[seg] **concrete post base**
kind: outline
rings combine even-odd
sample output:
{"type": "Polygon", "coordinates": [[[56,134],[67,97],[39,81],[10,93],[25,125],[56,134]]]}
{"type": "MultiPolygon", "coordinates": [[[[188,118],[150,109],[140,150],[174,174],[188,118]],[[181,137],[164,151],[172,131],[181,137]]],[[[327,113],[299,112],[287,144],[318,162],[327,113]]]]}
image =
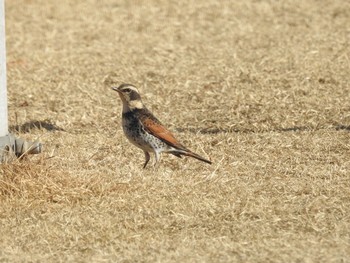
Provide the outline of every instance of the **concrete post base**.
{"type": "Polygon", "coordinates": [[[2,137],[0,137],[0,163],[9,162],[10,162],[17,158],[22,157],[28,154],[37,154],[41,152],[42,150],[42,144],[36,141],[34,142],[26,141],[22,139],[18,138],[17,138],[11,134],[2,137]]]}

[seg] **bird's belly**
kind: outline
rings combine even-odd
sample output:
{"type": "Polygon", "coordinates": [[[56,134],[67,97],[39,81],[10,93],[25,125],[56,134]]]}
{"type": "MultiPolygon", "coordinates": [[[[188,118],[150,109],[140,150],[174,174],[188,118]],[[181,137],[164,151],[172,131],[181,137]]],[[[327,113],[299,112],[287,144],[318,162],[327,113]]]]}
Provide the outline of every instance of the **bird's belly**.
{"type": "Polygon", "coordinates": [[[123,120],[123,129],[126,136],[131,143],[145,151],[152,152],[156,151],[157,150],[166,150],[168,146],[162,141],[156,137],[145,131],[141,125],[137,122],[125,120],[123,120]]]}

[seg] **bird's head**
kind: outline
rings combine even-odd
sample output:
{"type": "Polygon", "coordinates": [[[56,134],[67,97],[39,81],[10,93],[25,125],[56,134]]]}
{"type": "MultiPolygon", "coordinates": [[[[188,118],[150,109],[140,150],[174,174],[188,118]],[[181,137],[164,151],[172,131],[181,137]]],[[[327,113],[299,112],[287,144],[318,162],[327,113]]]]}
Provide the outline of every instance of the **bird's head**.
{"type": "Polygon", "coordinates": [[[130,84],[123,84],[118,87],[112,87],[113,90],[117,91],[123,103],[123,112],[126,112],[131,111],[135,109],[141,109],[144,107],[142,102],[141,97],[136,87],[130,84]]]}

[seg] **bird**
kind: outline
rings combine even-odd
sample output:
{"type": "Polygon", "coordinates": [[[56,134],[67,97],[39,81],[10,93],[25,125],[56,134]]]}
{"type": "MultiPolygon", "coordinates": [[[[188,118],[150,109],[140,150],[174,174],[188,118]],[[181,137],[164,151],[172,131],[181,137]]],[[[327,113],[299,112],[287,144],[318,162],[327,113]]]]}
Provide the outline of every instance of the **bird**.
{"type": "Polygon", "coordinates": [[[182,158],[182,156],[188,156],[209,164],[212,164],[212,162],[193,152],[180,143],[168,129],[164,127],[162,123],[151,113],[143,103],[139,92],[135,86],[131,84],[126,84],[124,83],[117,87],[115,86],[111,88],[118,93],[122,103],[122,126],[125,135],[130,142],[137,147],[143,150],[145,157],[143,168],[145,168],[150,160],[150,153],[154,153],[155,157],[155,166],[160,158],[162,152],[173,154],[177,157],[182,158]]]}

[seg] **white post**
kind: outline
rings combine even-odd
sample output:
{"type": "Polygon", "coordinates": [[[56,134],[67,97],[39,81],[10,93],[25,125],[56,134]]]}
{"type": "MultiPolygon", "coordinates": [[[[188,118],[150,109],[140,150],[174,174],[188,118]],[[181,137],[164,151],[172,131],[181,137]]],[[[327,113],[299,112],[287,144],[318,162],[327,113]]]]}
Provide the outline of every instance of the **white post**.
{"type": "Polygon", "coordinates": [[[6,76],[6,50],[5,27],[5,19],[4,4],[4,0],[0,0],[0,137],[5,136],[8,134],[8,120],[7,101],[7,97],[6,76]]]}
{"type": "Polygon", "coordinates": [[[8,133],[8,119],[7,96],[6,67],[6,49],[5,26],[5,5],[4,0],[0,0],[0,162],[6,162],[10,161],[16,157],[20,157],[26,154],[35,154],[41,152],[42,145],[38,142],[28,142],[21,139],[17,138],[12,135],[8,133]]]}

